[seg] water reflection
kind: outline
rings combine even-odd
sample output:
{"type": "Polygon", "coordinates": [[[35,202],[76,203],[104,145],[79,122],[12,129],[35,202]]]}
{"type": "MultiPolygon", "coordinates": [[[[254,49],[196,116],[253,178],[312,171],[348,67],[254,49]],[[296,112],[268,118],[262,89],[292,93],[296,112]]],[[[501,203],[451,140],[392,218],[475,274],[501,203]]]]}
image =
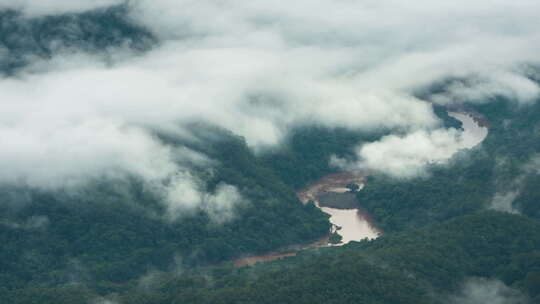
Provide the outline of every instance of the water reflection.
{"type": "Polygon", "coordinates": [[[343,245],[348,243],[351,241],[359,241],[365,238],[370,239],[374,239],[379,236],[379,232],[371,226],[365,217],[360,214],[358,209],[338,209],[326,207],[320,207],[321,210],[331,216],[329,220],[335,227],[339,227],[337,232],[342,238],[341,243],[336,245],[343,245]]]}
{"type": "Polygon", "coordinates": [[[488,128],[479,124],[471,115],[465,113],[457,112],[450,112],[448,115],[462,122],[463,131],[461,135],[462,140],[464,148],[471,148],[479,144],[485,139],[488,134],[488,128]]]}

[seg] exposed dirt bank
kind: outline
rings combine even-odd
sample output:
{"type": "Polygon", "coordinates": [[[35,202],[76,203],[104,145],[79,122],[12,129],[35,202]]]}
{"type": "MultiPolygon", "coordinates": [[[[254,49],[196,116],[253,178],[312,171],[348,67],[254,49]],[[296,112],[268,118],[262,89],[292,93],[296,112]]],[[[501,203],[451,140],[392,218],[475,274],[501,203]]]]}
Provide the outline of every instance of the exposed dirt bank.
{"type": "Polygon", "coordinates": [[[280,249],[263,255],[253,256],[249,256],[236,259],[232,261],[236,267],[240,267],[249,265],[253,265],[259,262],[264,262],[268,261],[275,260],[296,255],[298,251],[313,248],[326,246],[329,241],[329,237],[325,236],[316,242],[311,244],[302,246],[300,245],[295,245],[280,249]]]}
{"type": "Polygon", "coordinates": [[[344,172],[340,172],[342,173],[331,174],[324,177],[320,179],[301,190],[296,193],[301,202],[305,204],[311,200],[318,201],[317,196],[323,193],[330,192],[338,193],[342,193],[348,191],[346,185],[350,184],[354,184],[363,185],[365,175],[358,173],[344,172]]]}

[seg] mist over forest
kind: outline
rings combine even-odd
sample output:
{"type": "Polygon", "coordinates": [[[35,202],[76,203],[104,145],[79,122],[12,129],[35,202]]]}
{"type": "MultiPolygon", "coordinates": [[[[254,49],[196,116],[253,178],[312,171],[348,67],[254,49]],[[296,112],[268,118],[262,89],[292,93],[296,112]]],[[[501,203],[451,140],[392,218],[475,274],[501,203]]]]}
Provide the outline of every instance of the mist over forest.
{"type": "Polygon", "coordinates": [[[299,0],[286,4],[260,0],[70,0],[16,1],[0,0],[0,289],[0,303],[174,304],[178,303],[540,303],[540,93],[540,4],[535,1],[405,1],[299,0]],[[339,244],[340,230],[316,200],[302,201],[302,192],[332,176],[360,176],[362,188],[343,184],[353,206],[341,209],[359,209],[379,236],[339,244]],[[271,255],[287,257],[240,267],[237,260],[271,255]],[[471,126],[483,134],[470,134],[471,126]]]}

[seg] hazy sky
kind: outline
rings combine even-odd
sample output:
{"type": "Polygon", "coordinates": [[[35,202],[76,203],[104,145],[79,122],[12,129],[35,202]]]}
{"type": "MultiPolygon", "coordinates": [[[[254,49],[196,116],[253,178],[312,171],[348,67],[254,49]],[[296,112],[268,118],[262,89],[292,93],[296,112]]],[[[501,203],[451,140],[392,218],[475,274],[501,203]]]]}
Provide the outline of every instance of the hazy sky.
{"type": "MultiPolygon", "coordinates": [[[[60,50],[48,61],[36,59],[18,78],[0,78],[0,141],[3,147],[0,151],[0,183],[24,183],[39,187],[56,187],[101,176],[137,175],[151,182],[169,181],[181,171],[185,181],[176,183],[183,191],[196,182],[174,161],[179,157],[192,157],[194,152],[179,151],[157,140],[153,130],[163,130],[187,137],[186,124],[195,121],[203,121],[223,127],[245,137],[251,148],[258,149],[277,144],[294,124],[312,123],[366,130],[381,128],[399,129],[404,135],[387,137],[369,147],[358,147],[359,157],[366,168],[392,174],[396,168],[416,173],[432,155],[449,156],[459,148],[459,131],[442,129],[428,102],[414,97],[414,91],[447,78],[468,78],[470,85],[452,85],[447,93],[432,97],[438,103],[461,101],[483,102],[494,95],[506,96],[525,106],[539,96],[539,87],[526,77],[530,65],[539,62],[540,30],[540,1],[435,1],[419,0],[413,4],[395,0],[360,1],[346,0],[298,0],[286,5],[273,1],[207,0],[186,1],[170,0],[129,0],[129,18],[152,31],[161,40],[152,50],[140,56],[133,56],[123,48],[108,50],[114,62],[105,64],[100,56],[60,50]],[[397,149],[405,145],[410,149],[397,149]]],[[[22,10],[26,18],[85,11],[124,2],[112,0],[0,1],[0,7],[22,10]]],[[[215,199],[236,193],[225,185],[215,199]]],[[[192,201],[197,201],[203,193],[195,193],[192,201]]]]}

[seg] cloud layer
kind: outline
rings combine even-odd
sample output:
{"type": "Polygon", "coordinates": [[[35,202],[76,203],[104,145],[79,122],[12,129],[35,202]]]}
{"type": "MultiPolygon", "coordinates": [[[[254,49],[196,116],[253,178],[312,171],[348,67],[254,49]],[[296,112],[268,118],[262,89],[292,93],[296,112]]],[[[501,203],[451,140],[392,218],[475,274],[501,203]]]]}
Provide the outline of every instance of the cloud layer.
{"type": "Polygon", "coordinates": [[[450,115],[462,121],[462,130],[451,129],[419,130],[403,135],[391,135],[385,136],[378,141],[362,145],[356,148],[357,161],[352,162],[334,157],[330,160],[332,164],[346,170],[363,170],[381,172],[392,177],[406,178],[424,174],[427,167],[431,164],[444,164],[458,151],[475,147],[482,142],[488,133],[487,127],[480,127],[471,116],[461,113],[450,113],[450,115]]]}
{"type": "Polygon", "coordinates": [[[480,278],[473,278],[468,280],[463,284],[463,288],[460,294],[453,297],[447,302],[453,304],[481,304],[485,303],[500,304],[523,304],[530,303],[529,299],[519,291],[506,286],[503,282],[496,280],[492,280],[480,278]]]}
{"type": "Polygon", "coordinates": [[[456,152],[461,148],[464,148],[463,142],[459,137],[459,133],[454,129],[446,130],[442,129],[438,129],[433,131],[426,131],[422,130],[407,134],[403,136],[393,135],[385,136],[379,141],[360,146],[357,150],[358,162],[351,163],[337,159],[332,160],[334,164],[340,167],[359,170],[379,171],[391,176],[402,177],[409,177],[418,175],[423,173],[424,167],[429,164],[445,162],[456,152]]]}
{"type": "MultiPolygon", "coordinates": [[[[421,1],[412,5],[393,0],[363,1],[300,0],[286,5],[266,1],[164,0],[135,0],[128,3],[129,19],[150,29],[160,40],[153,50],[135,57],[120,50],[109,50],[110,57],[105,64],[103,58],[62,51],[46,62],[37,60],[17,77],[0,79],[0,153],[0,183],[24,183],[37,187],[54,187],[101,176],[129,174],[166,184],[173,178],[184,178],[175,185],[200,198],[195,182],[177,162],[185,152],[167,145],[154,136],[156,130],[189,137],[189,123],[202,121],[225,128],[245,137],[252,148],[278,144],[292,125],[312,123],[369,131],[382,128],[401,132],[359,148],[360,166],[404,176],[416,175],[425,163],[445,159],[464,145],[458,131],[441,129],[429,103],[415,97],[416,90],[446,79],[467,79],[466,85],[453,85],[444,93],[433,97],[436,102],[478,101],[501,94],[526,104],[538,97],[539,87],[526,77],[527,65],[540,62],[540,22],[535,13],[540,10],[539,1],[453,1],[449,3],[421,1]]],[[[29,17],[79,12],[117,4],[123,1],[58,1],[0,1],[0,8],[20,9],[29,17]]],[[[225,187],[223,196],[235,196],[233,191],[225,187]]]]}
{"type": "Polygon", "coordinates": [[[47,0],[43,1],[23,0],[12,1],[10,0],[0,0],[0,9],[6,9],[19,10],[29,17],[40,17],[50,15],[55,15],[71,13],[78,13],[96,9],[104,8],[124,3],[126,0],[47,0]]]}

